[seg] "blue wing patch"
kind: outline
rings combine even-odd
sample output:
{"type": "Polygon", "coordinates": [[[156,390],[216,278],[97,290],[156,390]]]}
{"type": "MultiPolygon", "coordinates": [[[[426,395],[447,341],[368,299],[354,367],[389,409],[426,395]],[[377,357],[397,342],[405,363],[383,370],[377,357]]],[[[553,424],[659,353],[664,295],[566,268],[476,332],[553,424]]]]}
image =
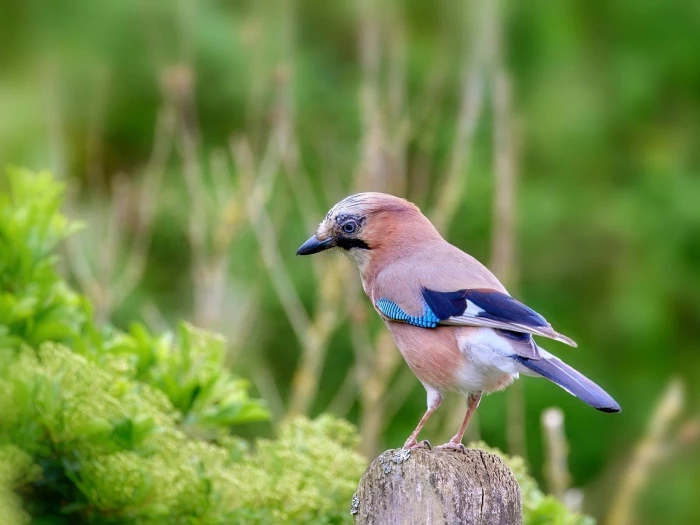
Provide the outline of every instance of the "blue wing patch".
{"type": "Polygon", "coordinates": [[[390,319],[405,322],[412,325],[424,328],[435,328],[440,320],[433,312],[429,305],[425,305],[424,314],[420,316],[410,316],[403,311],[397,304],[390,300],[385,298],[381,298],[376,301],[376,306],[383,315],[390,319]]]}

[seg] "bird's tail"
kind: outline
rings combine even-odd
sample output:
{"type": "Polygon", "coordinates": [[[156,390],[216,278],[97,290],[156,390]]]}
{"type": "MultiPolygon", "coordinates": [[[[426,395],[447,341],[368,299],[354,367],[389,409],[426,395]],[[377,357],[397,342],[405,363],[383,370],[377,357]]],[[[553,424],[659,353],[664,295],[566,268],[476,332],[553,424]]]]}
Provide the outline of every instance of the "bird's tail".
{"type": "Polygon", "coordinates": [[[621,408],[617,402],[606,392],[601,387],[556,357],[540,348],[541,359],[531,359],[519,356],[512,356],[515,360],[528,370],[523,373],[534,372],[532,375],[540,376],[548,379],[594,408],[601,411],[611,413],[620,412],[621,408]]]}

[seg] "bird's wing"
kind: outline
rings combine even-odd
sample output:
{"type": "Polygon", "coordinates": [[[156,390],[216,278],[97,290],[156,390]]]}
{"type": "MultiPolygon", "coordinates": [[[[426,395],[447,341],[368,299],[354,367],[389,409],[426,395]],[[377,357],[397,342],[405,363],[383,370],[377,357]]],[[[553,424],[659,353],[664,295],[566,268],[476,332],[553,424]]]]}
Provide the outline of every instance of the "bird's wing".
{"type": "Polygon", "coordinates": [[[571,346],[577,346],[573,340],[555,331],[547,321],[538,313],[504,293],[487,289],[473,289],[450,292],[439,292],[423,288],[422,293],[424,304],[422,313],[411,315],[405,312],[399,304],[388,298],[382,297],[375,301],[376,308],[388,319],[403,322],[424,328],[433,328],[442,325],[485,327],[506,331],[504,335],[510,332],[543,336],[562,342],[571,346]]]}
{"type": "Polygon", "coordinates": [[[571,339],[555,331],[545,318],[530,308],[505,293],[496,290],[479,288],[459,290],[451,292],[441,292],[423,288],[422,295],[426,305],[438,320],[437,324],[452,325],[481,326],[547,337],[575,347],[576,343],[571,339]]]}
{"type": "Polygon", "coordinates": [[[549,323],[538,313],[510,296],[490,271],[475,259],[445,242],[432,251],[399,261],[390,265],[378,275],[372,290],[372,295],[376,308],[385,317],[394,321],[400,321],[426,328],[433,328],[439,325],[456,325],[485,327],[546,337],[563,342],[571,346],[577,346],[573,340],[555,331],[549,323]]]}

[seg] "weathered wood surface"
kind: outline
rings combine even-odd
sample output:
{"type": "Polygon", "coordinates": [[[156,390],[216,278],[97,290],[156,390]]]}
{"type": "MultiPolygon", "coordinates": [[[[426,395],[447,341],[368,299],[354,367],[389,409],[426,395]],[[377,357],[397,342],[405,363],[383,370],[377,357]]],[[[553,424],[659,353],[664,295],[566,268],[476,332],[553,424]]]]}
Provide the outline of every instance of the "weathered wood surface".
{"type": "Polygon", "coordinates": [[[448,451],[409,450],[398,449],[386,451],[374,460],[365,472],[352,502],[352,510],[356,525],[398,525],[439,524],[460,525],[522,525],[522,510],[520,489],[514,475],[499,457],[482,450],[468,449],[465,454],[448,451]]]}

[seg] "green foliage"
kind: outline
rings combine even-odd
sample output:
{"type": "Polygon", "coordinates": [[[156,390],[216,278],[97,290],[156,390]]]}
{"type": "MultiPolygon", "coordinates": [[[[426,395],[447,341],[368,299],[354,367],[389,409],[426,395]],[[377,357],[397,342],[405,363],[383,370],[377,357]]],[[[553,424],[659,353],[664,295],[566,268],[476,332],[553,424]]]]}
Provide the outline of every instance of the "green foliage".
{"type": "Polygon", "coordinates": [[[595,525],[596,521],[592,517],[570,512],[564,504],[552,496],[544,494],[528,471],[525,461],[517,456],[510,456],[495,448],[487,446],[484,442],[470,443],[469,448],[479,448],[500,456],[513,472],[521,488],[523,507],[523,525],[595,525]]]}
{"type": "Polygon", "coordinates": [[[34,519],[65,515],[68,521],[158,523],[167,518],[170,523],[267,523],[274,520],[321,523],[349,522],[347,506],[366,461],[353,450],[357,437],[349,424],[329,418],[291,420],[280,426],[277,440],[260,440],[252,453],[245,442],[231,434],[231,426],[269,417],[263,403],[248,397],[248,383],[231,375],[223,365],[224,345],[220,338],[183,323],[176,335],[155,336],[137,324],[128,333],[111,328],[99,331],[91,321],[89,302],[74,292],[57,276],[53,251],[58,242],[76,228],[59,213],[62,187],[48,176],[15,169],[8,177],[8,193],[0,196],[0,315],[0,444],[0,522],[14,525],[28,521],[11,489],[17,489],[26,497],[26,507],[34,519]]]}
{"type": "Polygon", "coordinates": [[[7,191],[0,193],[0,321],[0,344],[13,345],[23,342],[32,345],[37,345],[44,341],[72,341],[80,335],[89,317],[84,299],[69,289],[65,282],[57,277],[55,267],[56,257],[53,252],[57,244],[79,226],[68,221],[59,211],[63,186],[53,180],[49,173],[34,175],[23,169],[10,169],[7,174],[7,191]]]}
{"type": "Polygon", "coordinates": [[[244,484],[240,491],[231,493],[231,497],[236,497],[240,500],[237,509],[230,514],[235,523],[351,523],[351,516],[349,512],[350,501],[367,462],[362,457],[349,451],[357,445],[358,437],[352,425],[328,416],[322,416],[314,421],[301,418],[283,423],[279,430],[279,437],[275,440],[258,440],[256,454],[244,457],[240,479],[244,484]]]}
{"type": "Polygon", "coordinates": [[[0,523],[7,525],[23,525],[29,523],[30,518],[24,511],[20,500],[13,490],[39,479],[41,475],[41,471],[38,465],[34,464],[31,456],[13,444],[0,445],[0,523]]]}
{"type": "Polygon", "coordinates": [[[55,481],[63,492],[67,483],[76,487],[67,503],[53,502],[40,508],[40,514],[74,513],[94,521],[105,520],[109,517],[147,522],[173,517],[195,520],[199,523],[265,523],[283,521],[338,523],[347,518],[347,504],[365,464],[364,458],[351,451],[356,438],[349,424],[323,417],[316,421],[294,420],[280,426],[278,440],[257,442],[256,453],[248,453],[245,443],[231,436],[222,437],[215,442],[192,438],[177,427],[178,413],[162,392],[141,382],[130,379],[117,370],[104,368],[63,346],[47,343],[37,352],[27,347],[20,350],[10,369],[3,370],[4,385],[15,408],[3,407],[3,434],[20,444],[43,465],[60,472],[55,481]]]}
{"type": "Polygon", "coordinates": [[[184,323],[179,328],[176,339],[169,334],[154,337],[143,325],[133,324],[128,334],[116,332],[104,346],[109,354],[122,357],[127,367],[133,371],[133,377],[158,389],[165,394],[173,405],[183,415],[182,423],[193,432],[215,433],[224,426],[265,420],[270,416],[260,401],[250,399],[247,394],[248,384],[245,380],[232,376],[223,365],[226,347],[223,338],[184,323]]]}

